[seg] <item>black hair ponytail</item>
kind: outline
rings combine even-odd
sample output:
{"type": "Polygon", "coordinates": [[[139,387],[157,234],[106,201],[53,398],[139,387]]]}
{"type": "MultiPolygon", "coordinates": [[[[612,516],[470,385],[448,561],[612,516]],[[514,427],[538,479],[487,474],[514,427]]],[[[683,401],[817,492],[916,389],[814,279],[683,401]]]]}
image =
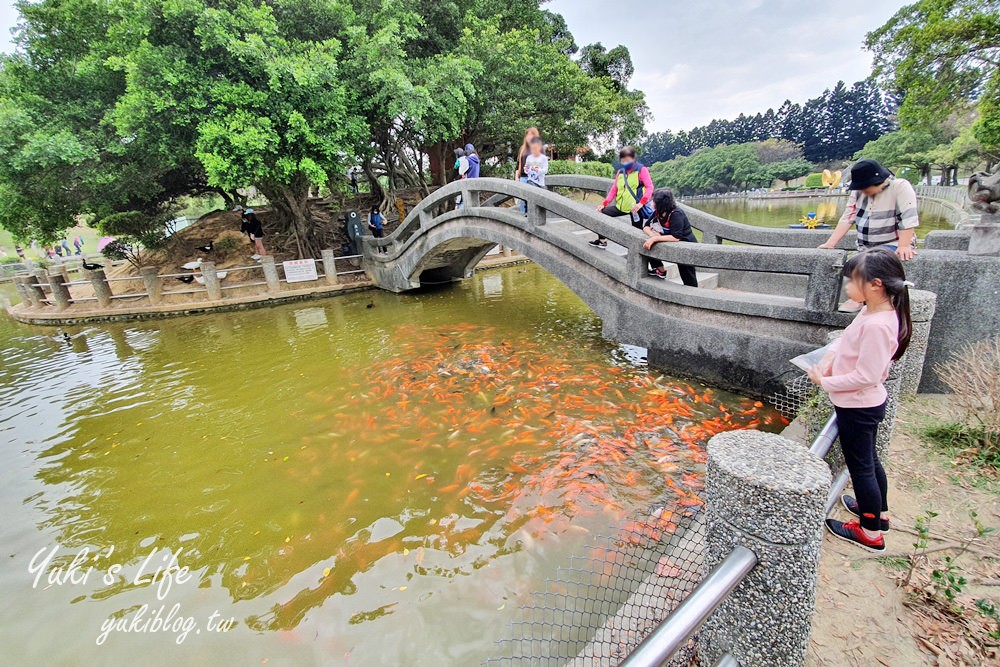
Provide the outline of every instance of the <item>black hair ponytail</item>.
{"type": "Polygon", "coordinates": [[[912,334],[912,323],[910,307],[909,288],[911,284],[906,279],[903,264],[896,253],[884,248],[875,247],[857,254],[844,265],[843,276],[850,278],[859,278],[866,282],[880,280],[893,308],[896,313],[899,325],[898,330],[897,349],[892,360],[899,360],[907,350],[912,334]]]}

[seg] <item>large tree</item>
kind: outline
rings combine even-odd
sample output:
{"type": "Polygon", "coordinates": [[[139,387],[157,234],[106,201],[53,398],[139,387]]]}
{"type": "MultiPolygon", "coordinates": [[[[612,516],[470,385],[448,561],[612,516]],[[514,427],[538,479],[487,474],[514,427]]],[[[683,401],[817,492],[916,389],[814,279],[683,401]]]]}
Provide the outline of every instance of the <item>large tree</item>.
{"type": "Polygon", "coordinates": [[[402,187],[425,187],[425,163],[438,164],[449,146],[477,143],[488,167],[503,164],[528,124],[538,125],[549,142],[569,150],[597,142],[619,143],[641,137],[647,112],[641,92],[628,89],[632,61],[625,47],[587,47],[580,61],[573,58],[578,49],[561,16],[541,9],[542,0],[161,0],[108,3],[101,0],[41,0],[22,3],[16,55],[3,59],[0,79],[0,146],[8,159],[0,167],[0,223],[24,236],[53,237],[83,213],[100,220],[128,220],[129,230],[145,218],[155,225],[168,218],[181,196],[215,190],[232,199],[235,189],[255,185],[274,206],[273,224],[306,256],[319,251],[307,197],[314,186],[344,187],[343,169],[361,163],[375,188],[389,196],[402,187]]]}
{"type": "Polygon", "coordinates": [[[885,25],[867,35],[866,45],[875,55],[875,74],[888,90],[898,91],[904,95],[900,116],[903,126],[931,132],[941,120],[973,103],[978,105],[979,117],[974,131],[979,141],[996,156],[1000,149],[1000,2],[996,0],[920,0],[902,8],[885,25]]]}

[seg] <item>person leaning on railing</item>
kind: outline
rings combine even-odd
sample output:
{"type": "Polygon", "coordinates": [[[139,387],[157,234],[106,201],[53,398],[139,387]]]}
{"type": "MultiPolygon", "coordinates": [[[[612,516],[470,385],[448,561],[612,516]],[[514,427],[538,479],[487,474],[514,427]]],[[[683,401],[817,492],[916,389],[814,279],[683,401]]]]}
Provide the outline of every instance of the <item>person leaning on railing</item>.
{"type": "MultiPolygon", "coordinates": [[[[648,168],[636,161],[636,149],[631,146],[624,146],[619,153],[621,167],[617,172],[611,188],[604,200],[597,208],[598,212],[613,217],[628,215],[634,227],[641,230],[652,213],[647,206],[652,197],[654,186],[648,168]]],[[[596,240],[589,241],[590,245],[601,248],[607,248],[607,239],[599,234],[596,240]]]]}
{"type": "MultiPolygon", "coordinates": [[[[834,249],[854,224],[857,230],[857,247],[860,252],[877,246],[894,251],[904,261],[912,259],[916,253],[916,229],[919,225],[917,198],[914,188],[907,180],[895,177],[890,171],[874,160],[861,160],[855,164],[851,170],[850,188],[851,192],[845,211],[829,239],[818,248],[834,249]]],[[[857,312],[863,305],[851,299],[840,306],[841,312],[857,312]]]]}
{"type": "MultiPolygon", "coordinates": [[[[656,243],[665,242],[670,243],[681,242],[694,243],[698,242],[691,225],[684,211],[677,207],[672,191],[664,187],[655,191],[653,196],[654,214],[643,229],[648,238],[644,243],[644,248],[650,250],[656,243]]],[[[691,287],[699,287],[695,266],[678,264],[679,273],[684,285],[691,287]]],[[[663,262],[657,259],[650,259],[650,275],[663,279],[667,277],[663,262]]]]}

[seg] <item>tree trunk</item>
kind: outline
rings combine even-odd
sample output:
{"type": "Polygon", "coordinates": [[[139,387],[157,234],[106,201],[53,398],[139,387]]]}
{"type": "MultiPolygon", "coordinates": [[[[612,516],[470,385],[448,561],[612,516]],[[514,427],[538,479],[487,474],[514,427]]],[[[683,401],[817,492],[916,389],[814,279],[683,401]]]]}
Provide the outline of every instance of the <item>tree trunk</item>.
{"type": "Polygon", "coordinates": [[[444,158],[444,145],[442,141],[425,147],[425,152],[427,153],[431,175],[431,183],[434,185],[442,186],[447,184],[447,171],[445,167],[446,160],[444,158]]]}
{"type": "Polygon", "coordinates": [[[303,175],[298,173],[291,183],[283,183],[271,182],[260,185],[260,189],[267,198],[272,207],[274,222],[279,229],[290,234],[294,241],[299,258],[318,258],[321,254],[321,248],[308,204],[309,190],[309,180],[303,175]]]}

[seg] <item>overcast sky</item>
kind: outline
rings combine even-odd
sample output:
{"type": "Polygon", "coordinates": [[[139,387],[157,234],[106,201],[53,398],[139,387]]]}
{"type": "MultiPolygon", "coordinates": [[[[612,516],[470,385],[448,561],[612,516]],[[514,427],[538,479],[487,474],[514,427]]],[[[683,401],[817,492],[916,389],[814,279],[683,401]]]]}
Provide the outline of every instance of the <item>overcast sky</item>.
{"type": "MultiPolygon", "coordinates": [[[[786,99],[802,102],[843,80],[849,84],[868,76],[871,59],[861,46],[865,33],[881,25],[907,2],[903,0],[837,0],[829,3],[797,0],[553,0],[547,7],[564,15],[579,45],[600,41],[609,48],[621,43],[630,48],[636,71],[632,86],[644,90],[654,118],[650,130],[688,129],[716,118],[729,118],[778,106],[786,99]]],[[[0,50],[11,50],[10,31],[17,17],[11,0],[0,0],[0,50]]]]}
{"type": "Polygon", "coordinates": [[[728,118],[778,107],[785,99],[802,102],[843,80],[849,84],[868,77],[872,60],[861,48],[865,33],[880,26],[908,1],[900,0],[838,0],[831,2],[793,0],[552,0],[547,8],[563,14],[579,46],[600,41],[607,49],[621,43],[630,49],[636,72],[631,85],[644,91],[654,118],[650,130],[681,130],[704,124],[714,118],[728,118]]]}

